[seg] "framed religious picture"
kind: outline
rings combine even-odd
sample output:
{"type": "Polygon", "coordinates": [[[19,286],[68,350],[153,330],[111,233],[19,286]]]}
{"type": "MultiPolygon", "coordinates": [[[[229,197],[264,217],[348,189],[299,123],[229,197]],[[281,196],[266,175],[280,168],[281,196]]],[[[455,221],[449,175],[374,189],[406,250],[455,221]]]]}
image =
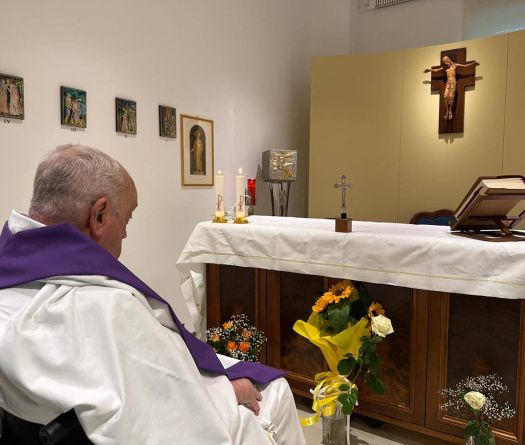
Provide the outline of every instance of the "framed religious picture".
{"type": "Polygon", "coordinates": [[[0,74],[0,117],[7,118],[24,119],[24,83],[23,78],[4,74],[0,74]]]}
{"type": "Polygon", "coordinates": [[[87,127],[87,95],[86,91],[69,87],[61,86],[60,90],[61,104],[61,124],[67,126],[85,128],[87,127]]]}
{"type": "Polygon", "coordinates": [[[176,115],[176,109],[171,107],[159,105],[159,133],[161,137],[172,138],[177,138],[176,115]]]}
{"type": "Polygon", "coordinates": [[[213,186],[214,154],[214,129],[212,120],[180,114],[181,144],[181,159],[182,181],[182,186],[213,186]]]}
{"type": "Polygon", "coordinates": [[[116,104],[115,108],[116,112],[116,132],[120,133],[137,135],[137,111],[136,102],[134,101],[120,98],[116,98],[116,104]]]}

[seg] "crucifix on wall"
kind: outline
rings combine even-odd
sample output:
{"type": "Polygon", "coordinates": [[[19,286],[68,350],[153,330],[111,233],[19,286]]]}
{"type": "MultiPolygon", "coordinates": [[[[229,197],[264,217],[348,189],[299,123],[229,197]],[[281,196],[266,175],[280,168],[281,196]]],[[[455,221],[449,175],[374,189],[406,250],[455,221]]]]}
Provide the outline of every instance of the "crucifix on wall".
{"type": "Polygon", "coordinates": [[[426,73],[431,72],[431,92],[440,91],[439,126],[439,134],[448,133],[459,133],[463,132],[464,122],[464,112],[465,90],[466,87],[474,86],[475,80],[476,66],[480,64],[476,61],[466,61],[466,47],[441,52],[441,65],[432,67],[423,71],[426,73]]]}

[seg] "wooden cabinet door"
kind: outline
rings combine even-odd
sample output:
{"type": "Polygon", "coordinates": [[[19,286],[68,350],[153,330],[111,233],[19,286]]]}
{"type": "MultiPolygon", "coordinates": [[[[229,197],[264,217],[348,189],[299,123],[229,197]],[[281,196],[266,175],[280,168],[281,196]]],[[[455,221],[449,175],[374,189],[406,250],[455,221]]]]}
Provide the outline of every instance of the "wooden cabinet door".
{"type": "Polygon", "coordinates": [[[311,312],[311,308],[315,302],[315,296],[322,294],[327,287],[328,280],[322,277],[284,272],[268,271],[267,276],[268,307],[267,311],[268,365],[289,371],[287,379],[294,393],[307,397],[311,397],[309,390],[315,386],[313,377],[316,373],[328,370],[323,357],[318,348],[312,344],[306,339],[293,331],[293,325],[297,319],[307,320],[311,312]]]}
{"type": "Polygon", "coordinates": [[[495,431],[498,445],[520,445],[524,443],[525,381],[525,361],[524,356],[525,334],[525,302],[521,300],[512,300],[465,295],[433,292],[430,299],[429,335],[428,344],[429,351],[427,385],[427,414],[426,423],[428,428],[462,437],[464,422],[443,414],[439,409],[440,399],[437,393],[440,389],[453,386],[459,381],[469,376],[475,376],[495,372],[503,378],[505,384],[509,387],[508,400],[517,410],[516,418],[496,424],[495,431]]]}
{"type": "MultiPolygon", "coordinates": [[[[234,314],[245,314],[253,325],[261,331],[266,332],[266,313],[267,309],[266,298],[266,277],[267,271],[259,269],[222,265],[208,264],[206,268],[207,304],[207,328],[219,326],[234,314]]],[[[266,363],[266,354],[267,344],[264,344],[259,355],[259,359],[262,363],[266,363]]]]}
{"type": "Polygon", "coordinates": [[[387,315],[392,321],[394,332],[378,345],[378,352],[381,358],[380,377],[385,382],[385,394],[379,395],[370,392],[362,382],[358,385],[360,389],[359,407],[357,411],[372,417],[380,418],[384,420],[395,419],[415,425],[424,425],[425,419],[425,401],[424,397],[426,385],[428,292],[399,287],[376,284],[366,283],[366,287],[374,301],[380,301],[383,305],[387,315]]]}

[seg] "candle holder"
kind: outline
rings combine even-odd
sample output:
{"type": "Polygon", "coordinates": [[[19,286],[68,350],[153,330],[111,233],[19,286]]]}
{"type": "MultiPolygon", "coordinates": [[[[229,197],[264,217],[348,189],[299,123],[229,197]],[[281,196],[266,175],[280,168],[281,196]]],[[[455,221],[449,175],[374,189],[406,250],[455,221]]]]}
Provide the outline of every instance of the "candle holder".
{"type": "Polygon", "coordinates": [[[247,182],[246,200],[246,204],[248,209],[248,216],[250,216],[254,214],[254,208],[256,201],[256,179],[248,179],[247,182]]]}
{"type": "Polygon", "coordinates": [[[247,224],[249,222],[246,217],[236,217],[234,220],[234,224],[247,224]]]}
{"type": "Polygon", "coordinates": [[[216,216],[215,215],[212,221],[214,223],[227,223],[227,219],[223,216],[222,217],[216,216]]]}

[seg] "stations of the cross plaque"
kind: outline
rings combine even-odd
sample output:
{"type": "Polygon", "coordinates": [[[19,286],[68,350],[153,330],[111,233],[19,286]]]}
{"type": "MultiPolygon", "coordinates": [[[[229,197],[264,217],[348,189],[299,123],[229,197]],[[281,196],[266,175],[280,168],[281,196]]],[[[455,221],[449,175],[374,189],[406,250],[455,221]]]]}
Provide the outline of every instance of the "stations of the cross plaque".
{"type": "Polygon", "coordinates": [[[462,133],[464,129],[464,119],[465,87],[474,87],[475,83],[476,66],[480,64],[475,61],[466,61],[466,48],[459,48],[441,52],[441,65],[433,66],[429,69],[424,70],[424,72],[431,72],[431,92],[440,92],[439,121],[439,134],[450,133],[462,133]]]}

